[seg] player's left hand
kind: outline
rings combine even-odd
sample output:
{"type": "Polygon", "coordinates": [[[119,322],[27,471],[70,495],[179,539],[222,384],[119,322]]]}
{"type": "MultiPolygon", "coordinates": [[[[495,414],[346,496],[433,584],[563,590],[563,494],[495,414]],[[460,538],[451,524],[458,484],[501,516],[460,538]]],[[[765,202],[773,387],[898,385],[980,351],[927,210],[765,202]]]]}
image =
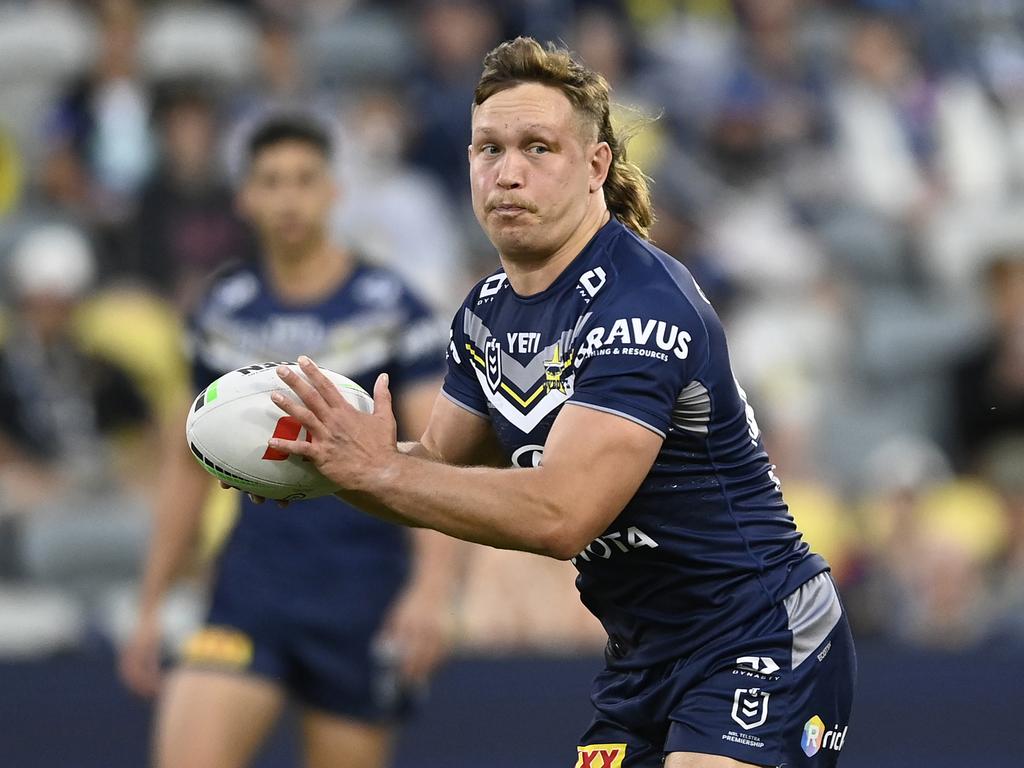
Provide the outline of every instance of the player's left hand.
{"type": "Polygon", "coordinates": [[[369,488],[371,477],[387,468],[389,460],[398,456],[396,423],[386,373],[379,376],[374,387],[374,412],[370,414],[361,413],[348,402],[308,356],[299,356],[298,363],[304,377],[283,366],[277,369],[277,373],[299,398],[300,403],[280,392],[271,394],[273,402],[286,413],[298,420],[307,430],[309,441],[271,439],[268,444],[271,448],[309,458],[323,475],[344,489],[357,491],[369,488]]]}
{"type": "Polygon", "coordinates": [[[397,657],[401,678],[416,687],[426,683],[433,672],[449,651],[451,635],[449,631],[449,601],[444,596],[413,586],[400,595],[392,606],[376,639],[376,643],[381,647],[391,649],[397,657]]]}

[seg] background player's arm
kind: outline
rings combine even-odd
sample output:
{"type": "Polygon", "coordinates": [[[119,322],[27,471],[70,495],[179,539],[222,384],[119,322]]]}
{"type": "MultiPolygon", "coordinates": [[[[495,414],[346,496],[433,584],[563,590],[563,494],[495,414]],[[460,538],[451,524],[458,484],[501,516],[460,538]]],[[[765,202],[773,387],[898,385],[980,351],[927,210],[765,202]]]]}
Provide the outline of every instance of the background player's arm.
{"type": "Polygon", "coordinates": [[[274,447],[312,457],[321,472],[345,487],[358,491],[349,498],[372,513],[404,524],[429,527],[462,539],[501,548],[525,550],[562,559],[573,557],[607,528],[633,495],[651,468],[664,439],[647,428],[616,415],[581,407],[565,407],[558,415],[547,438],[542,466],[526,469],[451,466],[470,457],[460,443],[480,439],[489,422],[439,397],[419,448],[410,454],[395,450],[393,417],[385,378],[375,386],[375,413],[369,417],[348,406],[319,372],[306,360],[302,369],[316,389],[294,374],[284,376],[306,407],[280,397],[274,400],[317,436],[313,443],[274,440],[274,447]],[[434,460],[419,457],[424,452],[434,460]]]}
{"type": "Polygon", "coordinates": [[[122,678],[135,691],[145,696],[155,693],[159,678],[159,655],[161,639],[160,611],[165,594],[192,552],[200,526],[203,506],[210,489],[209,476],[198,466],[189,453],[183,439],[186,407],[180,409],[183,416],[164,426],[162,464],[152,530],[143,573],[137,624],[133,635],[122,652],[120,667],[122,678]]]}
{"type": "MultiPolygon", "coordinates": [[[[451,606],[458,574],[462,570],[465,543],[425,527],[412,530],[412,571],[408,582],[385,619],[378,641],[395,646],[399,653],[402,674],[406,679],[419,683],[426,679],[446,652],[450,636],[451,606]]],[[[439,381],[431,379],[404,388],[395,400],[398,420],[407,434],[421,435],[426,426],[439,385],[439,381]]],[[[411,451],[414,444],[407,443],[411,451]]]]}

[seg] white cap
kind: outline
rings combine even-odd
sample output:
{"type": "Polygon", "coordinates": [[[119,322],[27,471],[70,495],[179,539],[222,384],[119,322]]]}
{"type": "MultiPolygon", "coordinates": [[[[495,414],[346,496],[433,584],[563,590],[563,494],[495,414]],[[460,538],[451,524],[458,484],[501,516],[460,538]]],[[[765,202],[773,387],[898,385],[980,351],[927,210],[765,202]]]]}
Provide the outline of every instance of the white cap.
{"type": "Polygon", "coordinates": [[[21,238],[11,254],[10,266],[11,286],[16,296],[51,296],[63,298],[74,298],[82,294],[90,285],[95,275],[96,267],[90,244],[78,230],[67,225],[51,224],[34,228],[21,238]]]}

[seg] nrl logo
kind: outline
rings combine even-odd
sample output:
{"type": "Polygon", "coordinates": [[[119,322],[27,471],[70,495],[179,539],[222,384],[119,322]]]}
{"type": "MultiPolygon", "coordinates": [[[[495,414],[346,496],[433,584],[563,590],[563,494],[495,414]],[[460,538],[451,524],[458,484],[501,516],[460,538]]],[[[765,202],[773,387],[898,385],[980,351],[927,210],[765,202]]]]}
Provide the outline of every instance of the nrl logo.
{"type": "Polygon", "coordinates": [[[768,705],[770,694],[758,688],[736,689],[731,713],[732,719],[746,731],[761,726],[766,722],[768,714],[768,705]]]}
{"type": "Polygon", "coordinates": [[[485,354],[485,361],[486,379],[489,386],[493,392],[497,392],[501,381],[501,364],[500,343],[497,338],[491,337],[486,341],[484,350],[485,354]]]}

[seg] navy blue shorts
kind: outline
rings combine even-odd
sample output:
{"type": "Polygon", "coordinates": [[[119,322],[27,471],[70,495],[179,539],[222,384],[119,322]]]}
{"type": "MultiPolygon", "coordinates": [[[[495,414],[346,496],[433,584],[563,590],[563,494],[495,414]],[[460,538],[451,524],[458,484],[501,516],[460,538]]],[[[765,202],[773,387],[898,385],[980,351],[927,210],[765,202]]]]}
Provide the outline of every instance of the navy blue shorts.
{"type": "Polygon", "coordinates": [[[856,674],[856,657],[849,625],[830,576],[824,572],[803,585],[754,626],[740,628],[690,657],[639,671],[615,671],[606,668],[596,679],[591,697],[597,711],[578,748],[577,768],[657,768],[671,752],[691,752],[724,756],[752,765],[821,768],[835,766],[846,740],[856,674]]]}
{"type": "Polygon", "coordinates": [[[395,584],[380,590],[380,582],[361,578],[362,593],[346,596],[297,589],[285,590],[262,579],[227,577],[222,573],[215,585],[205,626],[187,642],[180,662],[185,666],[258,676],[278,683],[302,704],[342,717],[369,723],[386,724],[407,716],[418,694],[403,684],[398,673],[396,659],[373,642],[395,595],[395,584]]]}

